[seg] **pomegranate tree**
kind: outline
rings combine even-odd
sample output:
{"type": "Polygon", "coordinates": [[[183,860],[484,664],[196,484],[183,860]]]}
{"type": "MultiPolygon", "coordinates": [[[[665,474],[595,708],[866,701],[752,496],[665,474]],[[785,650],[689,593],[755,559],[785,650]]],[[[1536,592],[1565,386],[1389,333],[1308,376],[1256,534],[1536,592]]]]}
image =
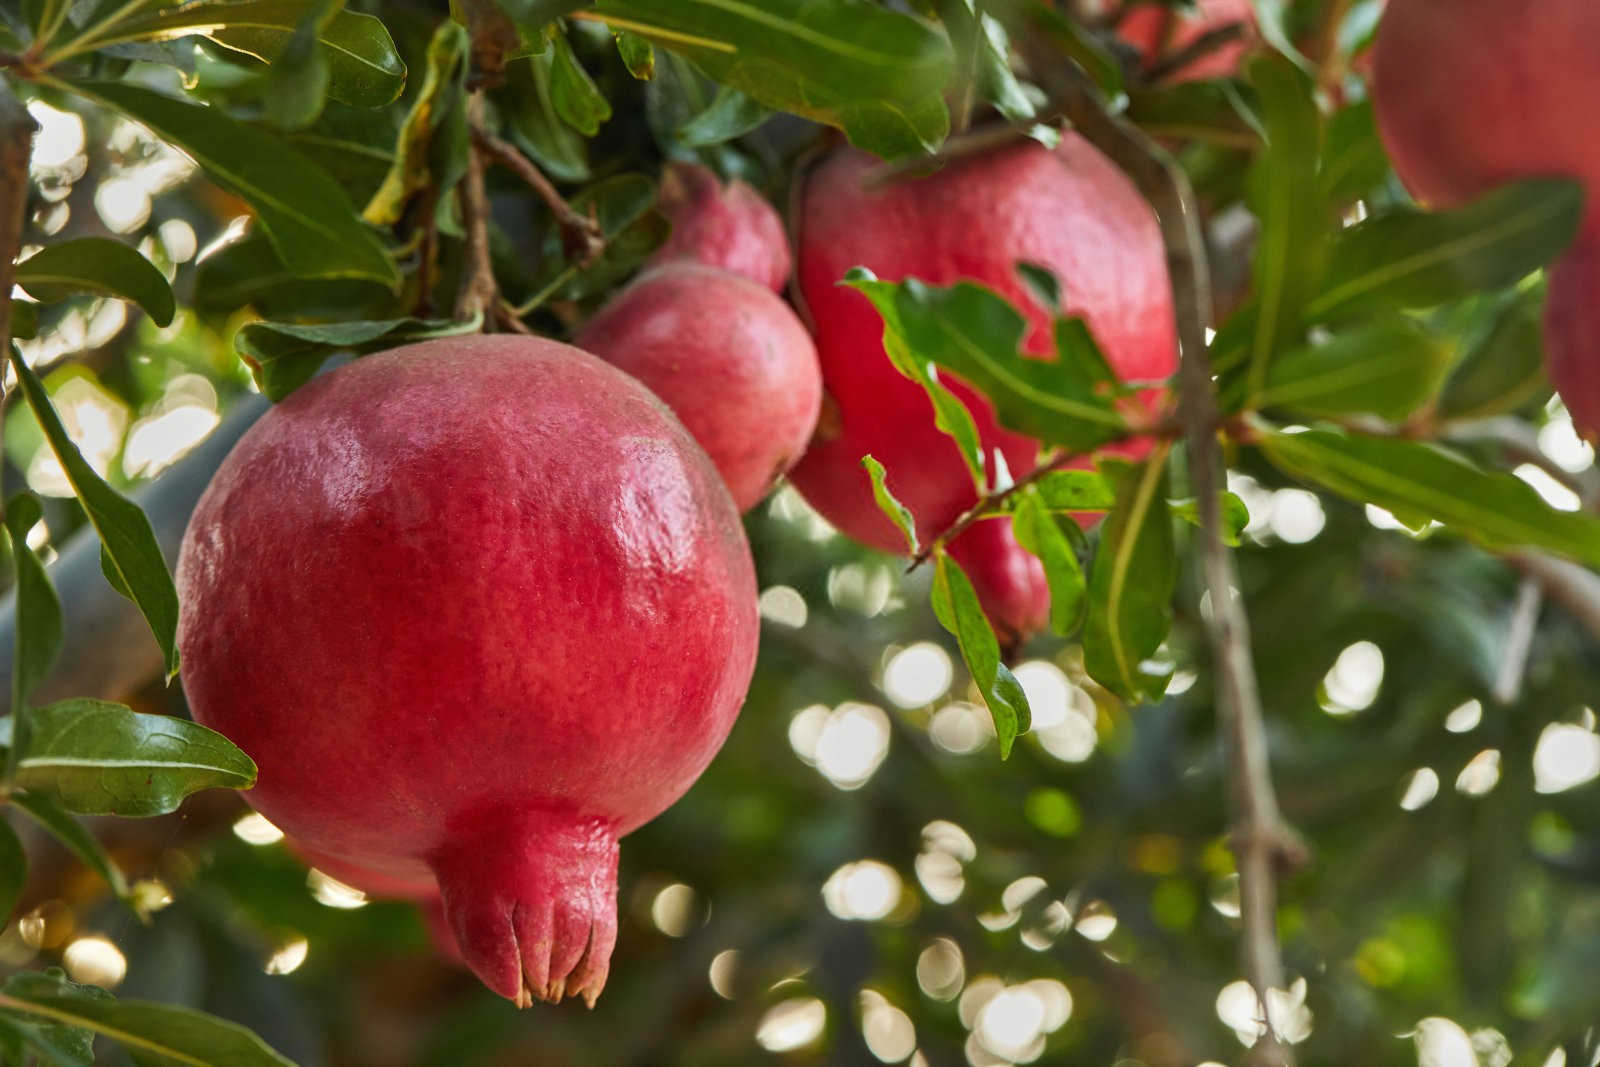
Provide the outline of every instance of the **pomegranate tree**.
{"type": "Polygon", "coordinates": [[[667,808],[704,769],[730,730],[752,674],[757,630],[753,568],[734,505],[701,448],[641,384],[572,346],[534,338],[478,337],[434,340],[369,357],[315,380],[268,413],[235,447],[201,500],[185,535],[178,569],[184,685],[197,719],[227,733],[256,759],[261,773],[250,802],[309,850],[402,887],[437,886],[450,927],[466,961],[492,989],[519,1004],[601,992],[616,934],[617,839],[667,808]]]}
{"type": "Polygon", "coordinates": [[[822,389],[815,345],[790,307],[776,294],[749,278],[719,267],[679,259],[646,271],[605,306],[580,332],[575,343],[643,381],[674,411],[712,459],[742,511],[754,507],[801,456],[816,424],[822,389]]]}
{"type": "MultiPolygon", "coordinates": [[[[928,398],[920,386],[899,374],[883,351],[883,322],[866,296],[838,283],[850,268],[863,265],[885,281],[914,276],[936,285],[971,279],[997,291],[1028,315],[1027,354],[1051,359],[1051,311],[1035,301],[1015,270],[1019,260],[1045,266],[1060,280],[1064,310],[1084,317],[1115,372],[1125,380],[1163,379],[1175,369],[1177,354],[1171,292],[1160,233],[1150,206],[1114,165],[1084,140],[1068,132],[1054,151],[1030,140],[1008,148],[955,161],[931,176],[868,184],[878,161],[856,150],[839,152],[813,172],[803,193],[797,277],[814,325],[827,398],[822,426],[791,477],[810,503],[842,531],[864,543],[894,553],[904,548],[900,535],[878,510],[859,460],[869,452],[887,467],[896,496],[913,512],[922,539],[935,537],[976,501],[975,488],[954,442],[937,428],[928,398]]],[[[1045,619],[1048,594],[1040,563],[1017,544],[1006,523],[983,522],[951,545],[997,629],[1014,643],[1036,631],[1045,619]]],[[[1010,472],[1020,474],[1035,465],[1038,443],[997,425],[991,403],[963,383],[952,379],[948,384],[972,412],[986,452],[1001,454],[1010,472]]]]}

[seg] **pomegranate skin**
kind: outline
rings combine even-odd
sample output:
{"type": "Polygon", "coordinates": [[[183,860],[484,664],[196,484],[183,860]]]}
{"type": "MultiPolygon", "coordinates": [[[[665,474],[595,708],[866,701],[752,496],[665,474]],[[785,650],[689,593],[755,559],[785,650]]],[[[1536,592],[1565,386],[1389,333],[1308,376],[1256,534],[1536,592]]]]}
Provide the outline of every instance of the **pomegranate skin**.
{"type": "Polygon", "coordinates": [[[674,417],[639,383],[581,350],[538,338],[475,337],[436,340],[368,357],[314,380],[264,416],[235,447],[202,497],[186,533],[177,571],[183,682],[196,719],[223,732],[254,756],[261,773],[250,803],[308,849],[410,884],[435,878],[463,957],[491,988],[520,1004],[601,990],[615,936],[616,839],[668,807],[703,771],[730,729],[751,678],[758,627],[753,567],[734,506],[710,462],[674,417]]]}
{"type": "Polygon", "coordinates": [[[1600,94],[1600,5],[1591,0],[1545,0],[1537,4],[1499,0],[1389,0],[1379,25],[1375,48],[1375,104],[1379,130],[1394,167],[1408,189],[1423,204],[1441,209],[1459,205],[1512,180],[1540,176],[1565,176],[1583,181],[1591,190],[1584,226],[1589,234],[1600,233],[1600,201],[1593,194],[1600,181],[1600,138],[1595,137],[1590,110],[1600,94]]]}
{"type": "Polygon", "coordinates": [[[1579,240],[1549,272],[1545,322],[1545,364],[1548,375],[1567,408],[1580,435],[1592,444],[1600,442],[1600,237],[1589,236],[1579,240]]]}
{"type": "Polygon", "coordinates": [[[670,237],[651,259],[657,264],[686,259],[720,267],[752,279],[774,291],[781,292],[789,281],[792,260],[787,236],[779,214],[753,187],[738,179],[724,186],[712,170],[697,164],[675,162],[664,167],[659,194],[659,207],[673,225],[670,237]]]}
{"type": "MultiPolygon", "coordinates": [[[[977,500],[975,490],[954,442],[938,429],[926,393],[895,370],[882,349],[883,321],[865,296],[837,282],[858,264],[891,282],[913,275],[937,286],[970,279],[994,289],[1028,316],[1027,351],[1044,359],[1052,355],[1051,313],[1032,298],[1014,270],[1018,260],[1044,265],[1060,280],[1065,310],[1084,316],[1114,371],[1123,379],[1163,379],[1176,368],[1177,344],[1164,249],[1153,211],[1119,170],[1078,135],[1067,133],[1054,151],[1032,141],[951,163],[935,174],[862,189],[862,179],[878,164],[868,155],[846,150],[824,162],[805,186],[797,262],[800,287],[813,321],[826,392],[823,425],[790,478],[811,504],[846,535],[887,552],[903,552],[902,537],[878,510],[859,460],[869,452],[885,465],[893,492],[915,515],[922,540],[936,536],[977,500]]],[[[998,427],[991,403],[962,382],[946,374],[943,380],[972,412],[986,453],[1001,452],[1010,471],[1019,474],[1033,468],[1039,450],[1035,440],[998,427]]],[[[1036,562],[996,560],[973,578],[985,602],[1036,605],[1046,595],[1036,562]],[[1025,595],[984,588],[983,573],[1032,576],[1033,591],[1025,595]]],[[[1000,627],[1031,634],[1040,615],[1030,607],[1016,618],[990,618],[1000,627]]],[[[992,537],[991,550],[1004,554],[1026,554],[1008,537],[992,537]]]]}
{"type": "Polygon", "coordinates": [[[821,374],[813,341],[790,307],[778,296],[750,279],[720,268],[680,260],[648,271],[623,290],[584,326],[575,343],[638,378],[671,408],[712,459],[742,512],[756,505],[802,455],[816,423],[822,394],[821,374]]]}
{"type": "Polygon", "coordinates": [[[1009,519],[987,519],[976,523],[950,544],[950,553],[971,580],[985,614],[994,624],[1002,649],[1016,649],[1030,637],[1048,626],[1050,617],[1049,588],[1042,564],[1016,541],[1009,519]]]}
{"type": "Polygon", "coordinates": [[[1192,45],[1207,33],[1233,23],[1244,23],[1245,34],[1186,64],[1166,77],[1165,82],[1180,82],[1234,76],[1254,44],[1256,17],[1251,0],[1200,0],[1197,13],[1186,15],[1158,4],[1136,5],[1117,26],[1117,35],[1139,50],[1144,68],[1151,71],[1158,63],[1192,45]]]}

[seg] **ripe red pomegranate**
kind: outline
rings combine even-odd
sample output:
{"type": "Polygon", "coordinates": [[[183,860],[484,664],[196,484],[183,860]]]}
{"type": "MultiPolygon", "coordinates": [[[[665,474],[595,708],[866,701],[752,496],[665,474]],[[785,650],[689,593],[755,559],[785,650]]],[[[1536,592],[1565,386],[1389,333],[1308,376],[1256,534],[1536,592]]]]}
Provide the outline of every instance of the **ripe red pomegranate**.
{"type": "Polygon", "coordinates": [[[1549,272],[1545,325],[1545,365],[1548,374],[1566,406],[1580,435],[1592,443],[1600,443],[1600,236],[1583,236],[1549,272]]]}
{"type": "Polygon", "coordinates": [[[254,756],[261,771],[251,804],[309,849],[409,885],[435,880],[465,960],[492,989],[521,1004],[579,993],[591,1002],[603,986],[616,932],[617,839],[669,806],[702,772],[728,733],[751,677],[758,629],[753,568],[734,506],[709,461],[683,428],[641,384],[583,351],[543,339],[475,337],[434,340],[365,358],[313,381],[267,414],[234,448],[202,498],[187,530],[177,572],[184,685],[196,719],[224,732],[254,756]]]}
{"type": "MultiPolygon", "coordinates": [[[[1537,4],[1503,0],[1390,0],[1379,24],[1375,48],[1375,104],[1380,133],[1399,176],[1418,201],[1434,207],[1453,207],[1512,180],[1536,176],[1569,176],[1600,190],[1600,145],[1589,110],[1600,94],[1600,4],[1592,0],[1545,0],[1537,4]]],[[[1586,231],[1600,234],[1600,196],[1590,195],[1585,224],[1586,231]]]]}
{"type": "Polygon", "coordinates": [[[669,405],[713,460],[742,512],[757,504],[804,451],[818,417],[822,387],[815,346],[801,322],[782,299],[756,282],[727,270],[689,261],[676,261],[647,271],[623,290],[584,326],[574,342],[641,380],[669,405]]]}
{"type": "MultiPolygon", "coordinates": [[[[924,390],[895,371],[882,349],[883,322],[865,296],[837,283],[850,268],[861,264],[888,281],[914,276],[941,286],[966,278],[991,287],[1025,312],[1029,320],[1028,353],[1051,359],[1050,313],[1029,295],[1014,270],[1019,259],[1049,267],[1061,283],[1065,308],[1084,316],[1116,373],[1126,380],[1164,378],[1176,368],[1176,337],[1164,249],[1153,211],[1119,170],[1082,138],[1069,132],[1053,152],[1032,141],[955,161],[931,176],[862,187],[877,161],[855,150],[835,154],[811,176],[804,191],[798,259],[799,283],[813,320],[830,411],[792,478],[807,500],[844,533],[890,553],[904,550],[901,537],[877,509],[859,459],[869,452],[887,467],[892,490],[915,514],[924,541],[946,529],[977,497],[955,444],[937,428],[924,390]]],[[[996,628],[1019,639],[1039,629],[1049,598],[1040,564],[1016,544],[1006,524],[984,522],[959,537],[951,552],[966,566],[996,628]]],[[[989,401],[947,374],[946,381],[973,413],[987,453],[999,450],[1014,475],[1032,469],[1039,449],[1035,440],[998,427],[989,401]]]]}
{"type": "Polygon", "coordinates": [[[1194,44],[1207,33],[1237,23],[1243,25],[1243,35],[1206,53],[1167,75],[1165,81],[1180,82],[1231,76],[1237,73],[1243,58],[1254,45],[1256,18],[1252,0],[1199,0],[1197,12],[1185,14],[1162,4],[1146,3],[1134,5],[1116,26],[1117,35],[1139,50],[1146,71],[1194,44]]]}
{"type": "Polygon", "coordinates": [[[701,165],[677,162],[666,165],[660,182],[659,206],[673,225],[668,241],[655,253],[652,262],[659,263],[687,259],[725,268],[746,276],[777,292],[786,287],[791,269],[790,249],[781,218],[769,203],[749,184],[736,180],[724,186],[713,172],[701,165]]]}

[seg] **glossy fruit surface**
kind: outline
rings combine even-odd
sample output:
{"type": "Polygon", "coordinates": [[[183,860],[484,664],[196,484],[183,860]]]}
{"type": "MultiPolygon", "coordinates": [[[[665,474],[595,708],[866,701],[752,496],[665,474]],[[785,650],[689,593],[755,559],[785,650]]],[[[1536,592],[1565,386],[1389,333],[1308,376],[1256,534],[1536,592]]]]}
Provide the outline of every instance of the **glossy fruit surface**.
{"type": "Polygon", "coordinates": [[[617,839],[668,807],[701,773],[730,730],[752,674],[757,631],[753,568],[735,508],[709,460],[660,402],[630,377],[573,347],[529,337],[440,339],[364,358],[312,381],[264,416],[235,447],[198,503],[178,563],[184,685],[197,720],[223,731],[256,759],[261,773],[250,803],[307,848],[406,885],[436,879],[451,926],[468,962],[492,989],[520,1003],[600,992],[614,939],[617,839]]]}
{"type": "Polygon", "coordinates": [[[1584,238],[1550,269],[1545,319],[1545,366],[1549,377],[1566,406],[1580,435],[1592,443],[1600,442],[1600,238],[1584,238]]]}
{"type": "Polygon", "coordinates": [[[674,162],[665,166],[660,184],[659,207],[673,225],[667,242],[655,254],[651,262],[662,263],[685,259],[720,267],[745,276],[774,291],[781,291],[788,283],[792,263],[788,239],[778,212],[752,187],[739,179],[724,185],[713,171],[696,164],[674,162]]]}
{"type": "Polygon", "coordinates": [[[804,451],[817,421],[822,385],[815,345],[792,309],[777,295],[746,277],[695,262],[681,261],[648,270],[624,289],[585,325],[574,342],[641,380],[675,412],[717,466],[741,512],[757,504],[804,451]]]}

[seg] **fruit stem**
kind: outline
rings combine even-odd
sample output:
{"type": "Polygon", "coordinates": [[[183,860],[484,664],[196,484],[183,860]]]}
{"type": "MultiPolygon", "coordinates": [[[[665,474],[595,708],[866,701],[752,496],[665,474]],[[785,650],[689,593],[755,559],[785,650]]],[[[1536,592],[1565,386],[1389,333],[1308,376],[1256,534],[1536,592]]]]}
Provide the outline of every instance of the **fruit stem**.
{"type": "Polygon", "coordinates": [[[1048,47],[1049,36],[1033,25],[1022,25],[1011,36],[1053,105],[1072,122],[1076,130],[1128,174],[1156,210],[1167,251],[1181,356],[1178,415],[1185,429],[1189,476],[1199,507],[1200,528],[1197,544],[1211,610],[1202,613],[1214,655],[1219,715],[1233,806],[1232,845],[1240,877],[1243,969],[1258,998],[1263,1032],[1251,1052],[1251,1062],[1269,1067],[1294,1067],[1293,1048],[1279,1039],[1266,1011],[1270,991],[1286,989],[1284,966],[1277,938],[1277,874],[1304,860],[1304,847],[1283,820],[1271,777],[1261,703],[1252,657],[1249,624],[1238,588],[1236,566],[1223,538],[1221,498],[1225,475],[1217,437],[1220,420],[1205,334],[1212,305],[1208,265],[1197,206],[1187,178],[1177,163],[1150,137],[1106,110],[1091,79],[1075,64],[1048,47]]]}

